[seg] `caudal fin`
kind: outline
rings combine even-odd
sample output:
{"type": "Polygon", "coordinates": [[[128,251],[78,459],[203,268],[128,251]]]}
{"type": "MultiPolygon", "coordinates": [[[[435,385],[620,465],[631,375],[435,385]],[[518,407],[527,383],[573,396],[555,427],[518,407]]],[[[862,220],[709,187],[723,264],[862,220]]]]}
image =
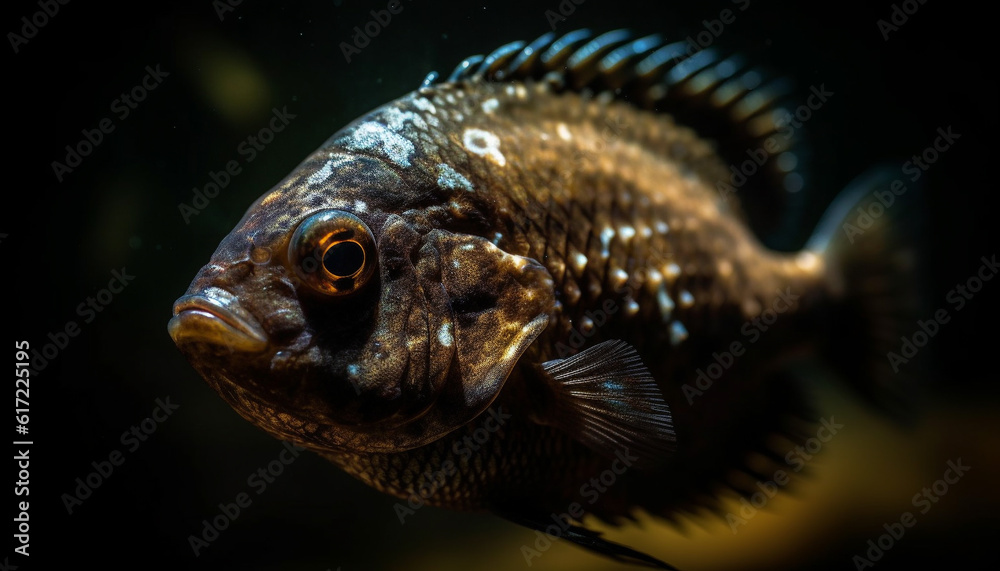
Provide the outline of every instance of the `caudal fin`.
{"type": "Polygon", "coordinates": [[[829,308],[824,328],[828,333],[824,347],[825,356],[845,381],[880,408],[897,416],[907,416],[919,386],[920,368],[899,360],[903,337],[910,338],[918,327],[918,320],[925,317],[919,272],[919,259],[922,212],[919,188],[903,179],[898,168],[882,167],[871,170],[854,180],[831,204],[806,247],[823,255],[832,280],[835,300],[829,308]]]}

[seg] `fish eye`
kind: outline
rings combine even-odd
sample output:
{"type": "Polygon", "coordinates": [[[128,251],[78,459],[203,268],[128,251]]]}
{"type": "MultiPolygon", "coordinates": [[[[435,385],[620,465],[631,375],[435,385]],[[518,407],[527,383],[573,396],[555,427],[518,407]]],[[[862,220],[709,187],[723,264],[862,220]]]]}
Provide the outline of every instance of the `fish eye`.
{"type": "Polygon", "coordinates": [[[297,275],[310,287],[318,292],[330,295],[344,295],[356,292],[370,280],[376,266],[376,252],[374,236],[364,222],[349,212],[337,210],[324,210],[310,215],[298,225],[290,240],[288,257],[297,275]]]}

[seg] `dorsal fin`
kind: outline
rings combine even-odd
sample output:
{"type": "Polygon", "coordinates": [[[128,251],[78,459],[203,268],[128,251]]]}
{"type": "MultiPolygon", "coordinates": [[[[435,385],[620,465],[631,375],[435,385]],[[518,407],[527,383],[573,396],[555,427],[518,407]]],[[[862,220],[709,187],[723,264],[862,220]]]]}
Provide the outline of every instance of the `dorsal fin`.
{"type": "MultiPolygon", "coordinates": [[[[485,56],[479,55],[464,59],[444,81],[449,82],[481,81],[498,82],[544,80],[557,92],[613,93],[616,98],[646,110],[668,113],[679,123],[692,128],[706,139],[714,140],[724,163],[739,173],[729,180],[713,181],[720,193],[744,211],[753,230],[773,247],[791,250],[795,245],[781,241],[794,235],[803,210],[804,162],[809,157],[795,129],[784,126],[792,114],[784,99],[793,91],[789,82],[770,78],[766,72],[750,65],[739,55],[724,55],[714,47],[695,51],[689,42],[669,42],[659,34],[640,37],[628,30],[615,30],[597,36],[583,28],[561,35],[550,32],[531,42],[516,41],[505,45],[485,56]]],[[[436,83],[438,76],[433,72],[424,81],[424,87],[436,83]]]]}

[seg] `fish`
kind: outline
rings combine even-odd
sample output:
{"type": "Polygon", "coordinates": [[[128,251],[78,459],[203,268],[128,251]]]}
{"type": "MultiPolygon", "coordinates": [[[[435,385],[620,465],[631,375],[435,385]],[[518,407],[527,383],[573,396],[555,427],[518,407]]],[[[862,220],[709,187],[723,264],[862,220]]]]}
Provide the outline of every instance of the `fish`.
{"type": "Polygon", "coordinates": [[[486,55],[467,58],[447,78],[431,72],[417,89],[364,115],[339,131],[250,207],[174,305],[167,332],[195,369],[237,413],[269,434],[320,454],[363,483],[400,499],[396,511],[402,522],[417,504],[491,513],[614,559],[672,570],[662,559],[607,540],[581,522],[585,516],[622,526],[640,511],[675,522],[681,513],[719,512],[722,490],[751,495],[745,476],[764,477],[757,458],[780,467],[786,447],[803,440],[813,416],[805,363],[820,363],[864,399],[891,414],[905,409],[907,375],[897,375],[884,356],[914,313],[912,283],[916,265],[902,205],[870,217],[868,206],[893,177],[877,167],[846,184],[804,244],[784,249],[765,246],[762,236],[779,234],[801,220],[810,191],[806,146],[790,124],[789,87],[736,55],[621,29],[601,34],[577,30],[507,44],[486,55]]]}

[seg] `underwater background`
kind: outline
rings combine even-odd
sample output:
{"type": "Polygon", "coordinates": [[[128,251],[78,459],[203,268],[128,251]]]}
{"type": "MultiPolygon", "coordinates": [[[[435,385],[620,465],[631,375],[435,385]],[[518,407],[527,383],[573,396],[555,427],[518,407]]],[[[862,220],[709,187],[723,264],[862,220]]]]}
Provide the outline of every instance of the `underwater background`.
{"type": "MultiPolygon", "coordinates": [[[[8,315],[3,321],[3,336],[50,352],[32,363],[29,434],[12,436],[31,440],[29,486],[30,496],[13,496],[12,519],[19,517],[18,501],[30,501],[30,556],[3,554],[12,569],[47,569],[67,560],[111,569],[502,570],[527,568],[521,546],[535,547],[536,533],[493,516],[421,508],[401,525],[392,498],[363,485],[312,453],[284,454],[285,446],[241,418],[204,383],[165,332],[172,304],[249,205],[337,130],[367,111],[413,90],[430,70],[446,74],[463,58],[550,31],[632,29],[681,39],[710,37],[709,46],[740,53],[795,85],[788,101],[804,102],[815,85],[835,94],[804,121],[800,132],[810,149],[803,210],[788,235],[766,238],[770,244],[801,245],[839,188],[874,165],[897,168],[932,145],[940,129],[961,134],[920,176],[924,276],[915,285],[927,298],[927,314],[945,308],[951,317],[908,364],[927,377],[917,419],[906,426],[886,419],[834,384],[816,383],[816,411],[845,425],[808,463],[808,470],[736,528],[718,517],[682,517],[678,527],[645,516],[606,535],[686,570],[763,569],[851,569],[908,510],[917,520],[872,563],[880,570],[920,566],[977,567],[1000,527],[997,311],[1000,280],[987,281],[957,309],[952,297],[996,252],[997,79],[990,46],[998,28],[981,9],[943,0],[849,3],[766,1],[648,2],[617,0],[440,3],[407,0],[366,46],[344,51],[386,1],[295,2],[95,3],[34,1],[5,4],[7,141],[0,241],[8,315]],[[195,549],[190,541],[242,493],[250,500],[214,539],[195,549]],[[971,469],[943,493],[932,486],[957,459],[971,469]],[[204,204],[194,203],[194,191],[214,182],[224,188],[204,204]],[[925,514],[911,499],[925,488],[938,492],[925,514]],[[288,120],[267,134],[276,110],[288,120]],[[726,8],[735,14],[730,23],[717,24],[726,8]],[[179,204],[197,205],[197,214],[182,213],[179,204]],[[236,160],[239,174],[221,175],[236,160]]],[[[630,569],[559,541],[531,561],[531,569],[630,569]]]]}

